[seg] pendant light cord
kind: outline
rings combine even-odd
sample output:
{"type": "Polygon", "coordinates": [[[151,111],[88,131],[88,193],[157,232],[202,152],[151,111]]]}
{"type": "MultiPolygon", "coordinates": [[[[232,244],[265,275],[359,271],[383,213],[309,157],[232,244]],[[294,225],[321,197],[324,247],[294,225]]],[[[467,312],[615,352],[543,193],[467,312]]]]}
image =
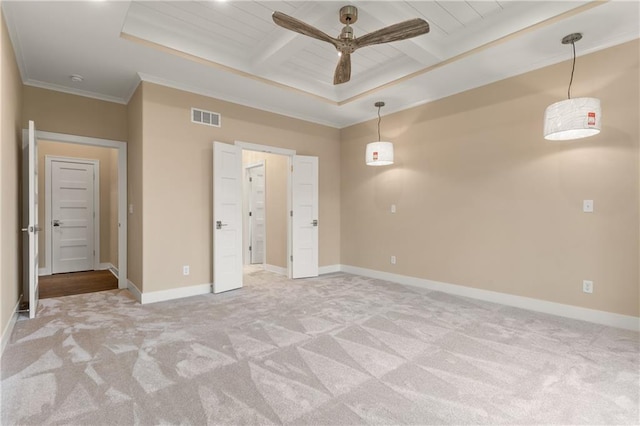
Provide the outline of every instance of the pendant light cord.
{"type": "Polygon", "coordinates": [[[572,42],[573,54],[573,59],[571,75],[568,90],[568,99],[571,99],[571,88],[573,80],[575,68],[576,59],[575,42],[572,42]]]}
{"type": "Polygon", "coordinates": [[[378,123],[377,127],[378,133],[378,141],[382,140],[381,139],[380,134],[380,127],[381,119],[380,112],[381,106],[378,106],[378,123]]]}

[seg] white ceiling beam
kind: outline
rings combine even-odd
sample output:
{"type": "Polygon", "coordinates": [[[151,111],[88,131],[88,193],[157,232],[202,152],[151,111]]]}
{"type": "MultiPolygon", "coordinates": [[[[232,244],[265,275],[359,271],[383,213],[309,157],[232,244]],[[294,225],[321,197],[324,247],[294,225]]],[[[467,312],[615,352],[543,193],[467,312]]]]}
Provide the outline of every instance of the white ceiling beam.
{"type": "MultiPolygon", "coordinates": [[[[274,30],[269,37],[267,37],[256,47],[254,57],[250,65],[253,71],[260,73],[264,72],[266,73],[286,61],[308,45],[310,40],[308,37],[285,29],[278,26],[274,23],[274,30]]],[[[321,28],[325,27],[329,28],[331,25],[326,25],[330,17],[335,17],[334,6],[315,2],[303,3],[297,10],[294,17],[312,25],[321,28]]]]}

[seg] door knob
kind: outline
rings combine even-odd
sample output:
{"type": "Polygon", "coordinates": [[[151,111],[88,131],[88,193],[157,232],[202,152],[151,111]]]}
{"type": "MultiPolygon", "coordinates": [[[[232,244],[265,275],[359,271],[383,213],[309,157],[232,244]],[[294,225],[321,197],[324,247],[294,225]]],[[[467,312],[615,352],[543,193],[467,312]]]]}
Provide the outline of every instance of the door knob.
{"type": "Polygon", "coordinates": [[[223,226],[227,226],[229,224],[223,224],[222,221],[216,221],[216,229],[222,229],[223,226]]]}
{"type": "Polygon", "coordinates": [[[319,226],[318,225],[318,220],[316,219],[312,221],[312,225],[315,227],[319,226]]]}
{"type": "Polygon", "coordinates": [[[62,223],[58,220],[53,220],[53,226],[55,227],[59,227],[62,223]]]}

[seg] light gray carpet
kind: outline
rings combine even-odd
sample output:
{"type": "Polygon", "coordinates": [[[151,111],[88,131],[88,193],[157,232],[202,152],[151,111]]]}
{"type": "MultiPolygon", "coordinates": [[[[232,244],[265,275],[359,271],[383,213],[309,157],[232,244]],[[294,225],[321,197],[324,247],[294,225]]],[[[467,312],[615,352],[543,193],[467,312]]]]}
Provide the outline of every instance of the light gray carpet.
{"type": "Polygon", "coordinates": [[[2,360],[1,425],[24,424],[222,424],[286,424],[307,425],[392,424],[639,424],[639,334],[477,301],[346,274],[333,274],[315,279],[291,281],[261,270],[247,275],[244,289],[220,295],[207,295],[143,306],[136,303],[127,291],[113,291],[43,300],[38,319],[18,321],[2,360]]]}

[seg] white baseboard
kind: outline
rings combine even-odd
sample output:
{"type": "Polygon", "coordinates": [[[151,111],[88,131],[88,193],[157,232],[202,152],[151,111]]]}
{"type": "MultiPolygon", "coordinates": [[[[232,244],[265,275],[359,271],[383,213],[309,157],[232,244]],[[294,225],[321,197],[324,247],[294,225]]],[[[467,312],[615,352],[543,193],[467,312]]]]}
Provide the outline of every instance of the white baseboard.
{"type": "Polygon", "coordinates": [[[146,292],[141,293],[141,304],[155,303],[165,301],[187,297],[205,294],[212,293],[212,284],[203,284],[186,287],[183,287],[144,293],[146,292]]]}
{"type": "Polygon", "coordinates": [[[45,267],[43,268],[39,268],[38,271],[38,275],[41,276],[46,276],[51,275],[49,268],[45,267]]]}
{"type": "Polygon", "coordinates": [[[335,265],[328,265],[319,267],[319,275],[329,274],[332,273],[341,272],[342,270],[342,265],[338,264],[333,264],[335,265]]]}
{"type": "Polygon", "coordinates": [[[285,268],[273,265],[268,264],[264,264],[264,269],[267,271],[278,274],[287,276],[288,274],[287,268],[285,268]]]}
{"type": "Polygon", "coordinates": [[[118,268],[117,268],[112,265],[109,265],[111,266],[107,269],[115,276],[113,277],[119,278],[119,272],[118,268]]]}
{"type": "Polygon", "coordinates": [[[137,301],[138,303],[142,303],[142,294],[135,284],[129,280],[127,280],[128,284],[128,289],[132,294],[137,301]]]}
{"type": "Polygon", "coordinates": [[[0,340],[0,357],[9,341],[16,322],[17,320],[19,307],[22,297],[20,297],[17,302],[14,308],[10,319],[8,323],[2,333],[2,336],[0,340]]]}
{"type": "Polygon", "coordinates": [[[106,262],[107,263],[100,263],[98,267],[98,270],[109,270],[115,267],[110,263],[106,262]]]}
{"type": "Polygon", "coordinates": [[[585,308],[514,295],[441,282],[384,272],[342,264],[342,271],[345,272],[388,281],[411,286],[423,288],[500,304],[558,316],[580,320],[629,330],[640,331],[640,318],[585,308]]]}

